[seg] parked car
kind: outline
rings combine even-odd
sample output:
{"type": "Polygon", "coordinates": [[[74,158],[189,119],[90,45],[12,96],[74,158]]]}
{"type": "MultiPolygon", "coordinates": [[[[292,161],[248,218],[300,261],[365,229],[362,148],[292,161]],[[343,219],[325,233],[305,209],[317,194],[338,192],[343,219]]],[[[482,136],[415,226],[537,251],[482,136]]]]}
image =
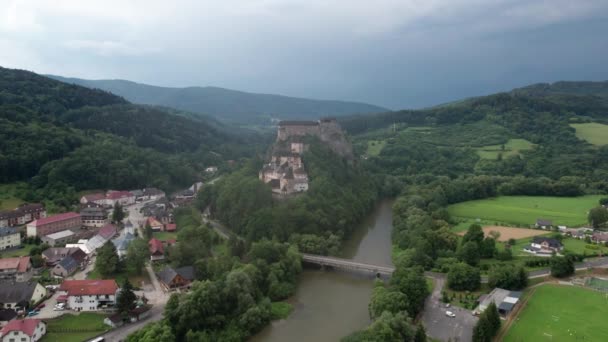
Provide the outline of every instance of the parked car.
{"type": "Polygon", "coordinates": [[[31,317],[39,314],[39,312],[35,310],[31,311],[26,315],[29,317],[31,317]]]}
{"type": "Polygon", "coordinates": [[[449,311],[446,311],[446,316],[453,318],[457,316],[453,313],[454,312],[449,311]]]}

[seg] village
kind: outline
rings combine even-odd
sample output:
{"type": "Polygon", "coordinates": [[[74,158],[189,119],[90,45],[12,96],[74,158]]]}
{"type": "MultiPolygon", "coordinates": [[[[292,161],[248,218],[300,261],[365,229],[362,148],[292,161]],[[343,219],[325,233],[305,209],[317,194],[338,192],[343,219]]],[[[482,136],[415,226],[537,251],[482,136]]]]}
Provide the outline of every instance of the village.
{"type": "MultiPolygon", "coordinates": [[[[204,184],[198,181],[188,188],[168,196],[156,187],[133,190],[114,190],[85,194],[79,200],[79,210],[50,215],[41,203],[23,204],[13,210],[0,212],[0,319],[0,338],[10,336],[12,341],[37,341],[47,334],[58,329],[47,328],[48,320],[58,321],[65,317],[76,325],[81,314],[102,313],[104,328],[97,326],[91,329],[75,327],[61,328],[68,333],[75,331],[86,331],[91,335],[101,335],[112,329],[127,325],[135,327],[145,319],[154,321],[161,318],[163,309],[171,291],[186,290],[194,279],[194,270],[192,266],[174,269],[164,261],[167,248],[176,244],[178,227],[174,219],[174,210],[190,205],[204,184]],[[101,250],[111,245],[120,260],[126,260],[131,243],[137,239],[146,241],[146,262],[143,280],[128,289],[124,288],[124,280],[100,278],[94,264],[101,250]],[[119,303],[125,292],[133,292],[133,300],[123,308],[119,303]]],[[[209,174],[217,173],[217,167],[210,167],[205,171],[209,174]]]]}

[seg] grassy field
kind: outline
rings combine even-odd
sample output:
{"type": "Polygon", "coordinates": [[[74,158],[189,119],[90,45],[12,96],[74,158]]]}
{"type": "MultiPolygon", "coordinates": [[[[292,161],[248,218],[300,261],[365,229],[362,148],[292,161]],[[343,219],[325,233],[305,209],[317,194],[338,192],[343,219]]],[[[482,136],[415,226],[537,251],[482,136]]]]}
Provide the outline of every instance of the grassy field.
{"type": "Polygon", "coordinates": [[[30,250],[36,245],[30,244],[22,244],[23,248],[17,249],[13,249],[5,251],[0,252],[0,257],[3,258],[8,258],[12,257],[25,256],[29,255],[30,250]]]}
{"type": "Polygon", "coordinates": [[[153,237],[157,239],[162,241],[166,241],[170,239],[174,239],[177,240],[177,232],[168,232],[165,231],[161,232],[155,232],[153,233],[153,237]]]}
{"type": "Polygon", "coordinates": [[[47,329],[48,333],[40,340],[43,342],[78,342],[85,341],[109,329],[110,328],[103,323],[105,316],[100,314],[92,313],[82,313],[78,315],[67,314],[55,319],[47,320],[47,329]]]}
{"type": "Polygon", "coordinates": [[[14,209],[18,206],[24,201],[16,197],[16,189],[19,183],[9,183],[7,184],[0,184],[0,210],[10,210],[14,209]]]}
{"type": "Polygon", "coordinates": [[[497,159],[498,155],[502,152],[503,157],[507,157],[512,156],[519,155],[521,151],[530,149],[535,145],[530,142],[524,139],[510,139],[504,146],[504,150],[502,145],[494,145],[484,146],[477,149],[477,153],[481,158],[486,159],[497,159]]]}
{"type": "Polygon", "coordinates": [[[608,125],[601,124],[597,123],[585,123],[581,124],[570,124],[571,127],[575,128],[576,132],[576,136],[580,139],[584,140],[594,145],[601,146],[608,144],[608,125]]]}
{"type": "Polygon", "coordinates": [[[538,287],[527,305],[508,331],[504,341],[508,342],[531,341],[604,341],[608,335],[608,327],[605,323],[605,318],[608,314],[608,298],[602,293],[582,288],[570,286],[544,285],[538,287]]]}
{"type": "Polygon", "coordinates": [[[294,308],[292,304],[285,302],[272,302],[271,305],[271,315],[273,320],[284,319],[286,319],[290,314],[293,310],[294,308]]]}
{"type": "Polygon", "coordinates": [[[151,283],[147,272],[144,270],[141,275],[137,275],[131,272],[125,271],[121,272],[110,277],[106,278],[101,277],[101,276],[96,269],[94,269],[87,274],[87,279],[115,279],[119,286],[123,284],[125,279],[128,278],[130,282],[133,286],[138,288],[142,286],[142,281],[145,283],[151,283]]]}
{"type": "Polygon", "coordinates": [[[569,198],[561,197],[519,196],[503,196],[494,198],[457,203],[448,207],[448,211],[452,216],[475,219],[479,218],[483,220],[511,223],[527,227],[534,224],[538,218],[553,220],[553,225],[566,225],[572,227],[585,225],[587,221],[587,211],[598,204],[601,195],[588,195],[590,196],[573,197],[569,198]]]}
{"type": "Polygon", "coordinates": [[[366,154],[369,156],[378,156],[386,144],[386,140],[370,140],[369,142],[368,140],[368,145],[366,154]]]}

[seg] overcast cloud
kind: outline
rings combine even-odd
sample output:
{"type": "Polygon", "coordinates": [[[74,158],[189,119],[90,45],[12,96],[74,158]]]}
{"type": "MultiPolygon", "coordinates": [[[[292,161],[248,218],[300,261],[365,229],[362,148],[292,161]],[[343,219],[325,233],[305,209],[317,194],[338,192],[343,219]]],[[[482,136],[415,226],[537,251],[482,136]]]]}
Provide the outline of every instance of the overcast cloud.
{"type": "Polygon", "coordinates": [[[98,79],[119,78],[157,85],[172,86],[211,85],[247,91],[283,94],[293,96],[364,101],[393,108],[408,108],[432,105],[465,97],[486,94],[532,83],[562,80],[607,80],[608,74],[608,1],[604,0],[402,0],[348,1],[304,0],[139,1],[117,0],[92,1],[86,0],[29,1],[0,0],[0,65],[65,76],[98,79]]]}

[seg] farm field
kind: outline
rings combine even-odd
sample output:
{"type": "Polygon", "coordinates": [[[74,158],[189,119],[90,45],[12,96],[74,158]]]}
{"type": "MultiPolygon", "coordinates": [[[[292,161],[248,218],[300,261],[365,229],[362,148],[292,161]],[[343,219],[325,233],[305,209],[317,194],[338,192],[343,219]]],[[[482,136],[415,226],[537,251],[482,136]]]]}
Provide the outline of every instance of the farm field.
{"type": "Polygon", "coordinates": [[[573,286],[543,285],[537,288],[524,309],[513,324],[507,333],[504,341],[508,342],[531,341],[604,341],[608,333],[608,327],[605,323],[605,318],[608,314],[608,301],[605,294],[591,290],[573,286]]]}
{"type": "MultiPolygon", "coordinates": [[[[518,240],[540,235],[545,235],[548,231],[536,229],[518,228],[499,226],[484,226],[482,229],[485,235],[488,236],[491,231],[496,231],[500,233],[498,240],[502,242],[507,241],[512,238],[518,240]]],[[[463,236],[466,234],[466,231],[461,231],[456,234],[458,235],[463,236]]]]}
{"type": "Polygon", "coordinates": [[[584,226],[587,222],[587,211],[598,204],[601,195],[587,195],[589,196],[571,197],[516,196],[504,196],[480,200],[469,201],[450,205],[448,209],[451,216],[501,222],[529,227],[535,223],[538,218],[552,220],[554,225],[565,225],[571,227],[584,226]]]}
{"type": "Polygon", "coordinates": [[[594,145],[601,146],[608,144],[608,125],[601,124],[597,123],[584,123],[582,124],[571,124],[570,126],[576,129],[576,135],[579,139],[584,140],[594,145]]]}
{"type": "Polygon", "coordinates": [[[502,152],[503,157],[507,157],[512,156],[519,155],[521,151],[530,149],[534,147],[534,144],[524,139],[510,139],[504,146],[504,151],[501,145],[494,145],[484,146],[477,149],[477,153],[481,158],[486,159],[497,159],[498,155],[502,152]]]}
{"type": "Polygon", "coordinates": [[[386,144],[386,140],[369,140],[368,143],[367,151],[367,155],[372,156],[378,156],[386,144]]]}

